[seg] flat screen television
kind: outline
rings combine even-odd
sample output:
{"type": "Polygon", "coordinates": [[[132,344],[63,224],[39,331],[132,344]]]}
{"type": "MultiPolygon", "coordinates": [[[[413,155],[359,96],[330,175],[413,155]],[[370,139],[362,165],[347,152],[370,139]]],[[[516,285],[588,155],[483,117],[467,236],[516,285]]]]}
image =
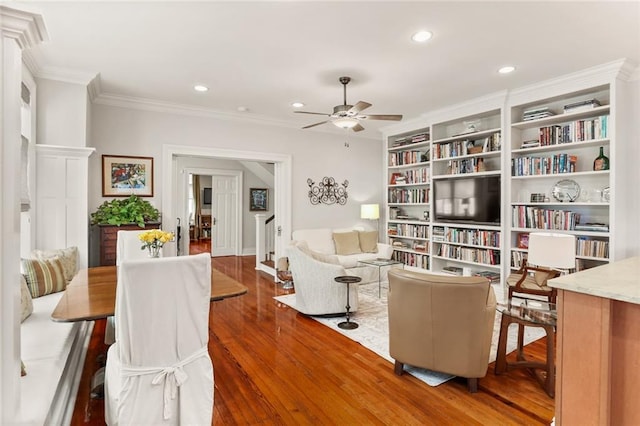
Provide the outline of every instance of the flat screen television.
{"type": "Polygon", "coordinates": [[[433,181],[434,187],[434,218],[436,222],[452,222],[450,221],[484,224],[499,224],[501,211],[501,185],[500,176],[469,176],[471,177],[439,179],[433,181]]]}
{"type": "Polygon", "coordinates": [[[212,194],[212,189],[210,188],[204,188],[203,197],[203,204],[207,205],[211,204],[212,194]]]}

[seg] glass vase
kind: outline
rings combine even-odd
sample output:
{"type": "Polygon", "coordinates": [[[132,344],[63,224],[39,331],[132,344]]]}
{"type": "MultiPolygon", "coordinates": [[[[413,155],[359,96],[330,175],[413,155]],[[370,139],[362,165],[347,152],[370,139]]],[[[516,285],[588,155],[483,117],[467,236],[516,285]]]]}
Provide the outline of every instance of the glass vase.
{"type": "Polygon", "coordinates": [[[159,246],[149,246],[148,249],[150,258],[158,258],[160,257],[160,253],[161,247],[159,246]]]}

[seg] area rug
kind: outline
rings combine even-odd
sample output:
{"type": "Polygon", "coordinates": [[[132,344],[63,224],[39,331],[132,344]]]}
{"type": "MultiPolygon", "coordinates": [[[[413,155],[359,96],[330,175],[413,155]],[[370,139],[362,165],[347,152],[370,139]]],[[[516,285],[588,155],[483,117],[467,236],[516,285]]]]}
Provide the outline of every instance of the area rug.
{"type": "MultiPolygon", "coordinates": [[[[352,330],[345,330],[338,328],[337,324],[344,321],[344,317],[310,317],[366,347],[393,364],[395,362],[389,355],[388,318],[386,294],[386,283],[383,283],[382,297],[378,299],[378,283],[362,285],[359,288],[359,302],[358,311],[351,316],[352,320],[359,324],[359,328],[352,330]]],[[[455,377],[450,375],[405,365],[403,370],[431,386],[437,386],[455,377]]],[[[499,334],[501,317],[500,313],[496,313],[490,356],[490,362],[495,361],[499,334]]],[[[544,330],[537,328],[525,327],[524,343],[528,344],[544,336],[544,330]]],[[[516,349],[517,327],[510,327],[507,345],[507,352],[510,353],[516,349]]],[[[296,310],[294,294],[273,297],[278,301],[296,310]]],[[[501,302],[501,295],[496,287],[496,295],[501,302]]]]}

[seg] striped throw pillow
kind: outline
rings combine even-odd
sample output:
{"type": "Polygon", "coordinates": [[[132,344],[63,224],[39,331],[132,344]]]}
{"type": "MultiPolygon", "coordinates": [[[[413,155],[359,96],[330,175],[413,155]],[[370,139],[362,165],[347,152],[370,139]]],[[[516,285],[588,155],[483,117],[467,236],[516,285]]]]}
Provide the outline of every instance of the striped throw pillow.
{"type": "Polygon", "coordinates": [[[23,272],[27,282],[32,298],[40,297],[49,294],[65,290],[67,284],[65,278],[62,264],[58,258],[53,258],[44,260],[32,259],[22,259],[23,272]]]}

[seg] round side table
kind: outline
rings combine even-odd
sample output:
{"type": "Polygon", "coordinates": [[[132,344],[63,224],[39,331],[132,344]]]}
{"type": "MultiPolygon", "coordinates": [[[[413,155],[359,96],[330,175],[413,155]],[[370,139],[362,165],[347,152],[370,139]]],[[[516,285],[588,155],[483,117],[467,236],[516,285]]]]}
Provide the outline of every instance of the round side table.
{"type": "Polygon", "coordinates": [[[358,328],[358,324],[350,321],[350,303],[349,305],[350,284],[354,283],[358,283],[361,281],[361,277],[351,276],[337,276],[334,280],[339,283],[343,283],[347,285],[346,319],[346,321],[339,323],[337,327],[344,329],[354,329],[358,328]]]}

